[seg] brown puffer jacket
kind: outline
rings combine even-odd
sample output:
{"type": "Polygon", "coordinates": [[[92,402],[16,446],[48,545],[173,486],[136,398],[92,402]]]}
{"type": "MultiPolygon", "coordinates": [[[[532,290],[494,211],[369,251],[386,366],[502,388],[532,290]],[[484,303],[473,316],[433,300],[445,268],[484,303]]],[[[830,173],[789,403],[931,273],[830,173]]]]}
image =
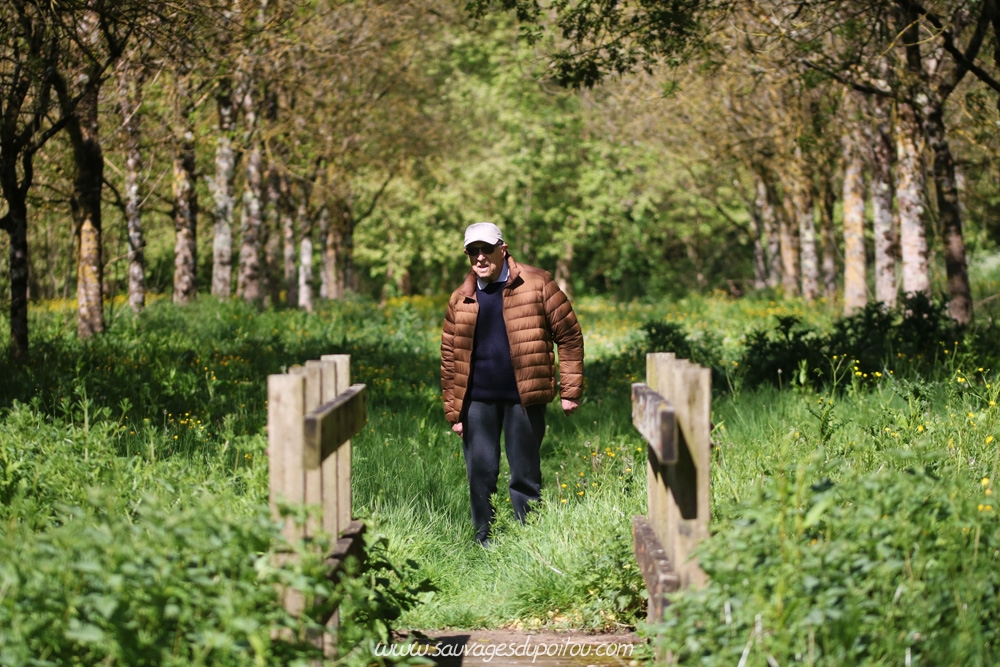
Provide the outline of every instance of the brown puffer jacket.
{"type": "MultiPolygon", "coordinates": [[[[553,344],[558,344],[561,398],[578,402],[582,398],[584,346],[581,330],[569,300],[546,271],[516,262],[508,255],[509,277],[503,291],[503,311],[519,395],[523,405],[542,404],[553,401],[556,394],[553,344]]],[[[468,385],[474,336],[479,307],[476,297],[476,275],[471,271],[462,285],[450,298],[443,327],[441,350],[441,377],[445,414],[450,424],[459,422],[468,385]]]]}

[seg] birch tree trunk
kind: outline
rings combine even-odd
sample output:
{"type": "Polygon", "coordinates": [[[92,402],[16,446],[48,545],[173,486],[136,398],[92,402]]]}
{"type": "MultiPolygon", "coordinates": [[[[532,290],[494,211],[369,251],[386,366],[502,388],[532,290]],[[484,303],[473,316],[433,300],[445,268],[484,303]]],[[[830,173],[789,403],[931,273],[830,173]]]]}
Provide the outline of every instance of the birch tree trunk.
{"type": "Polygon", "coordinates": [[[925,185],[922,156],[924,147],[923,134],[914,109],[908,102],[900,102],[897,107],[895,135],[897,151],[896,182],[897,186],[897,202],[899,210],[903,292],[907,294],[920,293],[930,296],[931,292],[927,254],[927,244],[923,218],[924,208],[922,197],[925,185]]]}
{"type": "Polygon", "coordinates": [[[142,120],[141,115],[142,93],[145,77],[145,67],[141,65],[134,67],[130,66],[129,61],[122,59],[118,68],[125,151],[124,188],[125,211],[128,242],[128,301],[133,312],[140,313],[145,307],[145,268],[144,253],[145,245],[141,211],[142,197],[140,190],[142,164],[141,143],[142,120]]]}
{"type": "Polygon", "coordinates": [[[844,269],[844,314],[848,316],[864,308],[867,304],[866,259],[864,236],[865,218],[864,220],[865,206],[863,180],[863,162],[861,152],[860,132],[856,124],[851,123],[850,128],[843,138],[844,179],[843,184],[844,269]]]}
{"type": "Polygon", "coordinates": [[[794,180],[791,186],[793,210],[798,227],[801,280],[801,297],[807,301],[814,300],[818,295],[818,261],[816,247],[814,201],[810,174],[805,164],[801,148],[797,147],[795,153],[796,168],[793,173],[794,180]]]}
{"type": "Polygon", "coordinates": [[[313,312],[314,308],[313,290],[312,288],[313,274],[312,263],[313,259],[312,255],[313,251],[312,241],[309,235],[304,235],[300,242],[300,248],[299,269],[298,278],[299,282],[298,295],[298,307],[307,312],[313,312]]]}
{"type": "Polygon", "coordinates": [[[263,249],[264,257],[262,276],[262,290],[265,306],[276,306],[281,302],[280,293],[283,282],[279,277],[279,254],[278,247],[281,243],[279,214],[281,207],[281,199],[278,184],[278,171],[276,166],[273,162],[269,162],[265,177],[264,215],[261,231],[261,245],[263,249]]]}
{"type": "Polygon", "coordinates": [[[233,146],[233,134],[235,127],[236,108],[233,99],[232,78],[224,75],[220,80],[216,100],[218,119],[218,133],[215,157],[215,175],[210,184],[214,202],[213,259],[211,294],[219,298],[226,299],[230,298],[232,287],[232,232],[235,190],[236,156],[233,146]]]}
{"type": "Polygon", "coordinates": [[[196,271],[197,267],[197,220],[198,206],[195,185],[195,137],[192,121],[193,101],[187,88],[185,72],[178,72],[176,90],[179,107],[178,119],[180,135],[174,138],[176,151],[173,161],[173,179],[175,246],[175,254],[173,288],[173,303],[178,304],[188,304],[197,297],[196,271]]]}
{"type": "Polygon", "coordinates": [[[818,261],[816,247],[816,240],[813,197],[811,192],[807,188],[803,188],[796,198],[796,205],[799,228],[801,279],[802,284],[801,293],[802,298],[808,301],[814,300],[818,295],[818,261]]]}
{"type": "Polygon", "coordinates": [[[98,108],[100,80],[91,80],[86,86],[74,112],[70,115],[67,127],[73,151],[75,172],[70,204],[73,216],[77,255],[78,337],[87,339],[105,330],[103,307],[103,261],[101,203],[104,162],[99,137],[99,123],[98,108]]]}
{"type": "Polygon", "coordinates": [[[309,203],[312,187],[307,184],[303,189],[296,211],[297,226],[301,235],[299,247],[297,306],[307,312],[313,312],[314,307],[312,255],[313,251],[312,242],[313,227],[311,218],[309,214],[309,203]]]}
{"type": "Polygon", "coordinates": [[[760,172],[755,169],[756,183],[756,207],[760,214],[765,266],[764,281],[766,288],[776,288],[781,283],[782,271],[781,238],[778,227],[778,208],[777,194],[774,190],[773,183],[768,182],[760,172]]]}
{"type": "Polygon", "coordinates": [[[887,100],[877,97],[871,100],[871,112],[875,122],[870,136],[871,188],[871,198],[873,215],[875,290],[875,299],[887,308],[894,308],[897,302],[896,261],[899,252],[893,208],[892,161],[895,150],[890,119],[890,106],[887,100]]]}
{"type": "Polygon", "coordinates": [[[246,167],[241,218],[241,240],[237,287],[237,295],[249,303],[261,303],[263,296],[261,281],[261,238],[263,222],[263,189],[262,185],[263,175],[263,163],[260,144],[255,140],[250,148],[246,161],[246,167]]]}

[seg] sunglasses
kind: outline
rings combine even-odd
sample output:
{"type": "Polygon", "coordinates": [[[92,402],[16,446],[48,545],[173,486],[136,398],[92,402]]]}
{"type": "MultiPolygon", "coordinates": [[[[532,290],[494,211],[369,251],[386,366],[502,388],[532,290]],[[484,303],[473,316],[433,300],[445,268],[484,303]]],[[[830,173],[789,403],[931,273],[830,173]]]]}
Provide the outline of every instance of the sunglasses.
{"type": "Polygon", "coordinates": [[[480,254],[487,255],[491,254],[499,247],[500,243],[494,245],[488,244],[471,244],[465,247],[466,254],[471,258],[477,258],[480,254]]]}

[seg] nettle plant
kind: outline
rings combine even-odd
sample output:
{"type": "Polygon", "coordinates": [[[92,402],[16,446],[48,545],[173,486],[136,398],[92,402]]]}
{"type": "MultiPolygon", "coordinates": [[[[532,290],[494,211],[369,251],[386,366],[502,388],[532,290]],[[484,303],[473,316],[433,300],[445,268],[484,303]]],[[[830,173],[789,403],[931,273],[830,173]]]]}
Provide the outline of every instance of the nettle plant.
{"type": "MultiPolygon", "coordinates": [[[[824,424],[822,410],[813,412],[818,424],[804,424],[776,449],[763,475],[742,502],[728,509],[719,535],[703,544],[699,561],[711,580],[703,590],[678,595],[660,632],[660,640],[680,664],[729,665],[752,658],[757,663],[832,665],[855,664],[992,664],[1000,645],[1000,523],[993,488],[1000,461],[994,433],[997,426],[996,390],[982,395],[959,384],[930,398],[926,383],[901,383],[895,389],[904,407],[879,410],[866,424],[842,419],[824,424]]],[[[889,391],[866,400],[888,400],[889,391]]]]}

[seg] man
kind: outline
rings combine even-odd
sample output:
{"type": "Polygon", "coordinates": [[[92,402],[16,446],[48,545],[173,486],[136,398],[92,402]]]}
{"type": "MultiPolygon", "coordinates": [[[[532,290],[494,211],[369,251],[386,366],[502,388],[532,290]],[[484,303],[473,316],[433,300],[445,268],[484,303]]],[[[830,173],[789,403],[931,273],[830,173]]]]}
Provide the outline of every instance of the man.
{"type": "Polygon", "coordinates": [[[567,415],[575,412],[582,397],[584,351],[581,330],[568,299],[546,271],[516,262],[509,254],[498,226],[484,221],[468,226],[463,243],[473,270],[450,298],[443,327],[441,376],[445,415],[454,432],[462,437],[470,491],[472,515],[476,542],[487,547],[493,512],[489,497],[496,492],[499,473],[501,431],[511,474],[509,493],[516,518],[523,522],[532,502],[541,499],[540,447],[545,430],[545,410],[556,394],[553,343],[559,347],[561,407],[567,415]]]}

